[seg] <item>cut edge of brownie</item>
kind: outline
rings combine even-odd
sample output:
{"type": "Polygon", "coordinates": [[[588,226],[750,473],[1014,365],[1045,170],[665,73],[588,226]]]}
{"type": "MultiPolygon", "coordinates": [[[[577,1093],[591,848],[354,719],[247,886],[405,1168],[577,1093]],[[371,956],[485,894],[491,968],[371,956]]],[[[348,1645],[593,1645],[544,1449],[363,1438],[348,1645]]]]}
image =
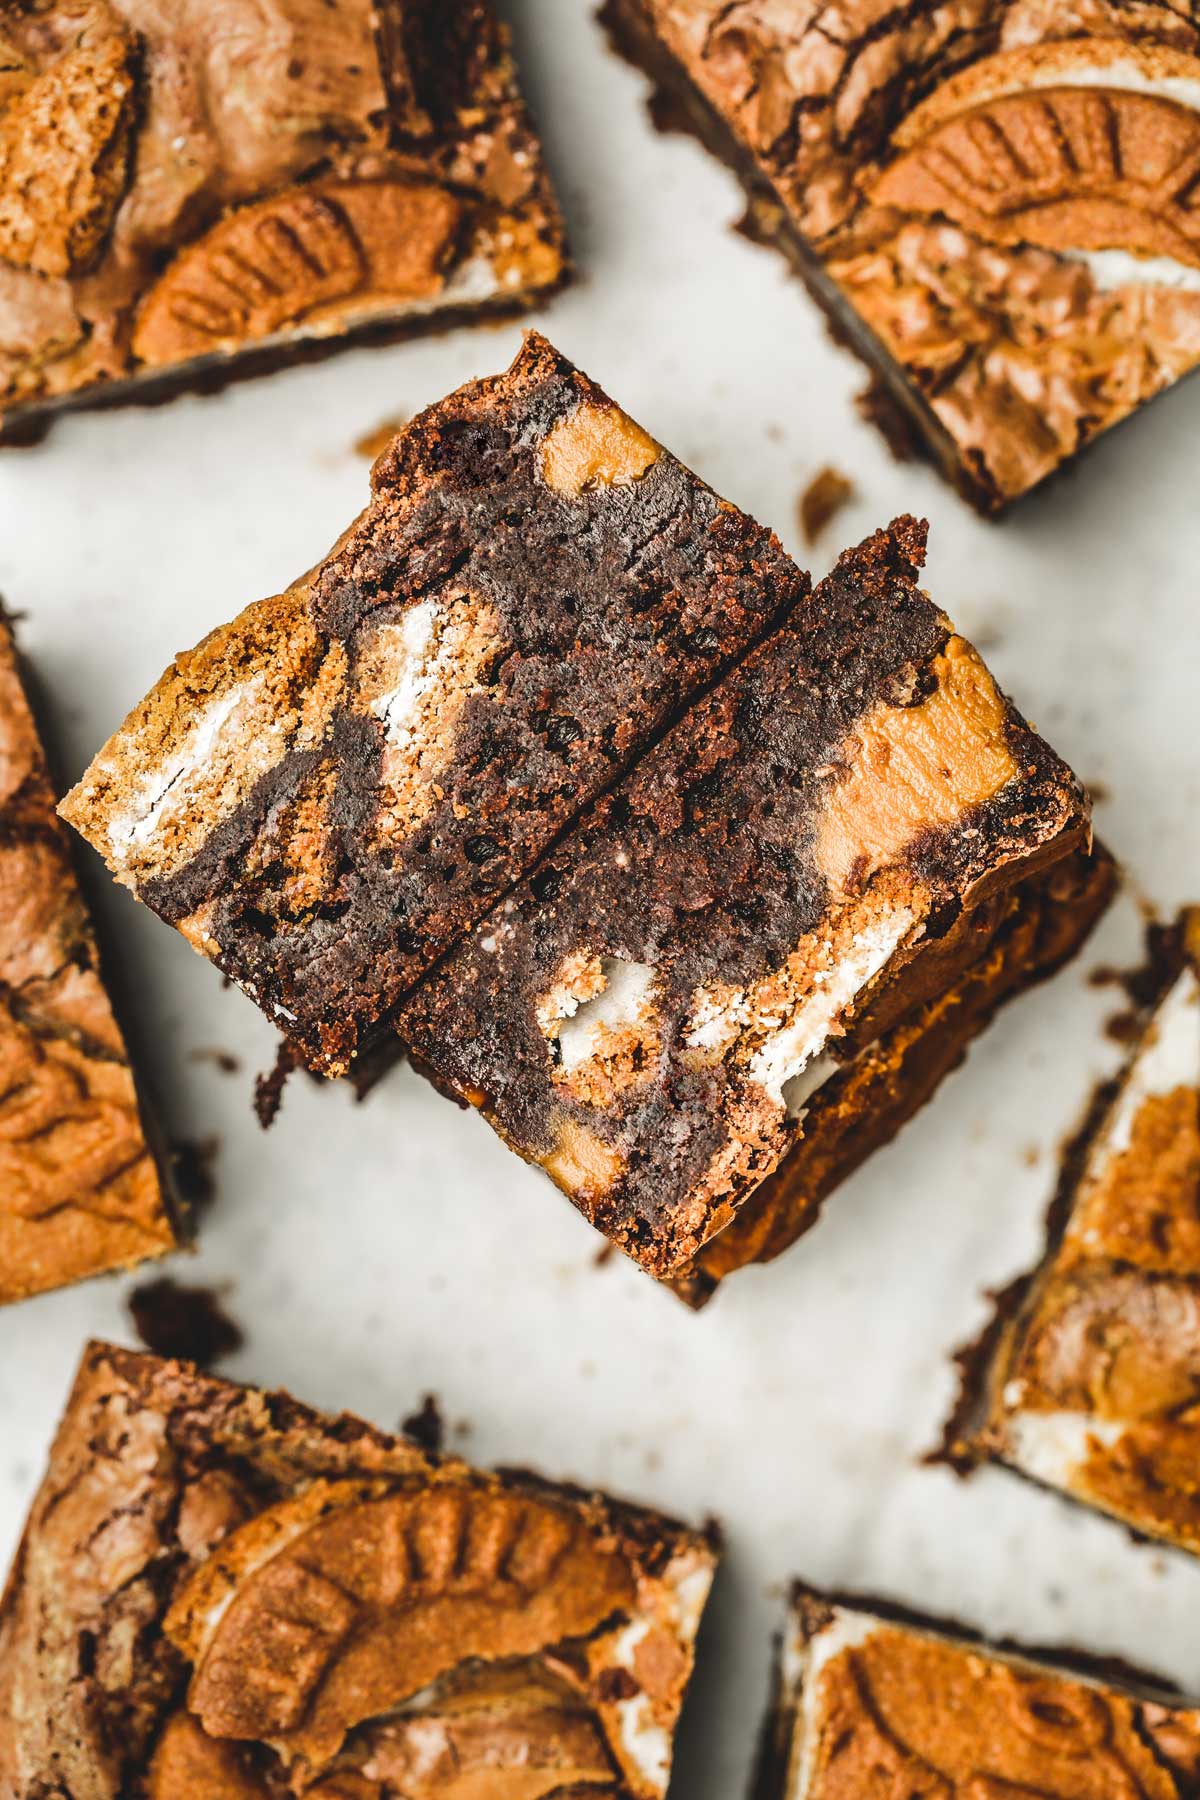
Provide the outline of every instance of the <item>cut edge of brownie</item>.
{"type": "MultiPolygon", "coordinates": [[[[1126,1094],[1133,1089],[1139,1064],[1165,1008],[1188,969],[1200,974],[1200,909],[1189,907],[1170,925],[1151,924],[1146,933],[1146,960],[1124,983],[1136,1004],[1137,1031],[1130,1049],[1116,1074],[1096,1084],[1077,1127],[1063,1145],[1052,1198],[1046,1212],[1042,1251],[1033,1267],[990,1296],[992,1314],[976,1337],[954,1352],[959,1387],[938,1444],[928,1457],[966,1478],[988,1464],[998,1466],[1070,1506],[1109,1518],[1137,1542],[1152,1542],[1179,1551],[1196,1553],[1200,1537],[1191,1543],[1165,1519],[1154,1522],[1111,1499],[1071,1484],[1071,1474],[1061,1480],[1034,1471],[1010,1444],[1004,1421],[1011,1411],[1004,1398],[1005,1383],[1036,1316],[1043,1293],[1056,1277],[1061,1251],[1081,1199],[1091,1161],[1126,1094]]],[[[1110,1247],[1099,1259],[1111,1271],[1129,1273],[1152,1284],[1155,1273],[1120,1257],[1110,1247]]]]}
{"type": "MultiPolygon", "coordinates": [[[[47,974],[32,973],[15,988],[0,981],[1,1012],[16,1034],[29,1034],[32,1048],[40,1037],[66,1057],[79,1056],[83,1066],[70,1074],[70,1087],[95,1115],[93,1128],[113,1111],[127,1119],[134,1159],[92,1145],[93,1164],[89,1170],[87,1141],[79,1150],[78,1180],[97,1184],[81,1190],[77,1202],[63,1199],[63,1180],[73,1187],[76,1163],[47,1172],[49,1210],[37,1201],[35,1182],[0,1227],[10,1241],[0,1282],[0,1304],[9,1304],[98,1275],[155,1261],[188,1243],[191,1233],[190,1210],[176,1178],[158,1107],[146,1079],[144,1047],[133,1047],[111,956],[89,904],[70,838],[55,816],[53,772],[35,676],[18,644],[16,628],[22,617],[0,602],[0,679],[6,663],[15,687],[14,697],[30,734],[28,771],[20,785],[0,801],[4,848],[10,852],[39,845],[54,866],[39,877],[59,882],[69,903],[62,919],[45,914],[44,924],[67,931],[62,963],[47,974]],[[94,1231],[76,1217],[97,1194],[135,1174],[145,1155],[153,1178],[137,1207],[152,1206],[152,1216],[136,1218],[114,1200],[97,1212],[94,1231]],[[87,1092],[86,1071],[89,1066],[118,1084],[105,1100],[87,1092]],[[66,978],[69,988],[56,1000],[53,990],[66,978]],[[21,989],[35,989],[23,1002],[21,989]]],[[[57,1106],[52,1089],[26,1082],[15,1090],[29,1112],[34,1135],[45,1130],[57,1106]]],[[[50,1083],[53,1057],[42,1053],[38,1064],[50,1083]]],[[[20,1143],[11,1148],[14,1172],[20,1173],[20,1143]]]]}

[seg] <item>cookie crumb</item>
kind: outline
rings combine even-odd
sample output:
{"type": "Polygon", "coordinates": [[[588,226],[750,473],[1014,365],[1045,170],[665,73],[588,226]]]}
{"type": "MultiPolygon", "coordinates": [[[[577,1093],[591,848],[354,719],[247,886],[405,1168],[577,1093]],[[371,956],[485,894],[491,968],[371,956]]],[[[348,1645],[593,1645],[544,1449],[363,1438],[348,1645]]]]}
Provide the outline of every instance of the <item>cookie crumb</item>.
{"type": "Polygon", "coordinates": [[[429,1455],[438,1455],[442,1451],[445,1435],[445,1423],[435,1394],[427,1393],[417,1411],[402,1420],[400,1430],[429,1455]]]}
{"type": "Polygon", "coordinates": [[[811,480],[801,496],[798,505],[798,514],[806,545],[813,546],[838,513],[855,497],[854,484],[838,470],[827,465],[811,480]]]}
{"type": "Polygon", "coordinates": [[[408,424],[408,418],[399,414],[382,421],[374,428],[361,435],[353,444],[354,453],[373,462],[389,447],[393,440],[408,424]]]}

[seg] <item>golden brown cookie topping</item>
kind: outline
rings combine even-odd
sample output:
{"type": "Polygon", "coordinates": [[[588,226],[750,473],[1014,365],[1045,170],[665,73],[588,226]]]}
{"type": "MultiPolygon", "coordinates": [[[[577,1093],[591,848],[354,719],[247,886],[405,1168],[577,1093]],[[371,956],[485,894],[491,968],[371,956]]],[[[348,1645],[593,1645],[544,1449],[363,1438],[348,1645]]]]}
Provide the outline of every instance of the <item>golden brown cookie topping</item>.
{"type": "Polygon", "coordinates": [[[61,21],[61,41],[47,61],[21,55],[22,26],[30,39],[41,36],[32,20],[14,17],[11,36],[0,30],[0,67],[7,75],[0,89],[0,261],[51,276],[66,276],[82,269],[92,260],[107,233],[126,183],[134,85],[132,41],[117,13],[102,0],[69,9],[75,16],[61,21]]]}
{"type": "Polygon", "coordinates": [[[125,1047],[99,972],[97,949],[54,808],[53,793],[18,670],[11,633],[0,613],[0,1303],[164,1252],[175,1240],[157,1168],[143,1133],[139,1105],[125,1047]]]}
{"type": "MultiPolygon", "coordinates": [[[[1085,1684],[1054,1672],[989,1656],[985,1651],[877,1622],[856,1629],[859,1641],[829,1655],[810,1676],[813,1728],[805,1751],[807,1776],[801,1800],[857,1800],[879,1783],[948,1800],[982,1800],[1003,1794],[1070,1800],[1178,1800],[1180,1789],[1147,1740],[1141,1704],[1118,1690],[1085,1684]]],[[[1200,1736],[1196,1715],[1182,1714],[1177,1723],[1196,1741],[1200,1736]]]]}

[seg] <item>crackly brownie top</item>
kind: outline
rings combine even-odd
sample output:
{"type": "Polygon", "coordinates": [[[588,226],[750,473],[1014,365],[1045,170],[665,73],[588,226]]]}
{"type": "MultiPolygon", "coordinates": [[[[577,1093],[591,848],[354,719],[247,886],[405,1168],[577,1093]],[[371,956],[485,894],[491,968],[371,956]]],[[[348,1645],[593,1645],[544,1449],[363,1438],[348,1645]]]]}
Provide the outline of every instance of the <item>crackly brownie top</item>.
{"type": "Polygon", "coordinates": [[[1200,959],[1200,912],[1190,911],[1162,947],[1165,988],[1110,1104],[1099,1115],[1090,1138],[1069,1165],[1047,1258],[1034,1281],[1026,1304],[1005,1336],[991,1377],[992,1415],[984,1430],[984,1444],[1027,1472],[1117,1514],[1141,1529],[1200,1551],[1200,1512],[1195,1475],[1200,1447],[1200,959]]]}
{"type": "Polygon", "coordinates": [[[932,1622],[882,1615],[856,1603],[831,1602],[803,1588],[795,1594],[782,1663],[782,1733],[790,1742],[773,1792],[781,1800],[862,1800],[869,1794],[937,1795],[940,1800],[983,1800],[983,1796],[1036,1795],[1047,1800],[1182,1800],[1193,1793],[1200,1770],[1200,1712],[1165,1695],[1098,1672],[1085,1673],[952,1634],[932,1622]]]}
{"type": "Polygon", "coordinates": [[[961,904],[1080,840],[1087,810],[1072,775],[1014,713],[978,657],[916,586],[915,567],[924,557],[924,527],[902,519],[841,559],[834,573],[773,634],[692,711],[420,988],[401,1013],[400,1030],[433,1072],[486,1111],[512,1146],[543,1165],[592,1219],[656,1274],[668,1273],[715,1233],[793,1141],[831,1040],[853,1054],[856,1006],[876,1031],[905,1007],[904,967],[923,952],[934,958],[961,904]]]}
{"type": "Polygon", "coordinates": [[[715,1557],[708,1541],[661,1517],[524,1475],[488,1476],[349,1418],[320,1416],[290,1399],[203,1376],[189,1366],[94,1343],[87,1351],[0,1612],[0,1787],[7,1793],[56,1793],[68,1800],[282,1799],[288,1793],[343,1800],[536,1800],[554,1794],[654,1800],[665,1792],[675,1725],[715,1557]]]}
{"type": "Polygon", "coordinates": [[[126,1050],[99,972],[96,945],[54,807],[53,789],[21,678],[10,624],[0,608],[0,1303],[158,1252],[173,1242],[154,1162],[145,1142],[126,1050]]]}
{"type": "Polygon", "coordinates": [[[1200,361],[1200,244],[1191,192],[1200,139],[1200,17],[1169,0],[929,0],[899,7],[886,0],[853,0],[834,9],[812,0],[620,0],[643,11],[774,187],[852,305],[928,402],[984,500],[995,505],[1024,491],[1080,445],[1200,361]]]}
{"type": "Polygon", "coordinates": [[[59,394],[92,381],[184,362],[302,326],[319,332],[382,309],[478,299],[553,282],[562,270],[561,228],[534,135],[517,92],[506,41],[488,0],[462,0],[449,7],[421,0],[171,0],[13,0],[0,15],[0,406],[59,394]]]}
{"type": "Polygon", "coordinates": [[[125,882],[249,990],[319,1067],[343,1068],[363,1033],[690,695],[766,628],[807,582],[772,537],[694,477],[543,340],[532,335],[507,375],[467,387],[414,421],[373,468],[373,503],[316,572],[281,596],[252,607],[177,661],[101,752],[63,808],[125,882]]]}

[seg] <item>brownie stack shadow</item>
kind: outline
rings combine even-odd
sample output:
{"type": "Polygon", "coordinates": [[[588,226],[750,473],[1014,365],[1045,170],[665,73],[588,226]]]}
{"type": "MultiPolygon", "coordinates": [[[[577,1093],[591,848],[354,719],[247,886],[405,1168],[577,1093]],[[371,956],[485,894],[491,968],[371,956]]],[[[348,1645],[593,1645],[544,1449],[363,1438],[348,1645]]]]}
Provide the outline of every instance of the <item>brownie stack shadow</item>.
{"type": "Polygon", "coordinates": [[[998,689],[978,655],[917,586],[925,528],[905,518],[846,554],[816,592],[772,535],[713,493],[543,340],[532,334],[508,374],[466,387],[413,421],[373,468],[373,501],[321,565],[281,595],[253,606],[176,662],[100,753],[61,808],[124,883],[249,993],[313,1069],[334,1075],[395,1030],[435,1080],[475,1106],[628,1254],[695,1304],[741,1264],[775,1255],[811,1222],[821,1198],[925,1100],[1000,1002],[1057,966],[1079,946],[1112,892],[1110,859],[1091,848],[1090,807],[1078,782],[998,689]]]}

